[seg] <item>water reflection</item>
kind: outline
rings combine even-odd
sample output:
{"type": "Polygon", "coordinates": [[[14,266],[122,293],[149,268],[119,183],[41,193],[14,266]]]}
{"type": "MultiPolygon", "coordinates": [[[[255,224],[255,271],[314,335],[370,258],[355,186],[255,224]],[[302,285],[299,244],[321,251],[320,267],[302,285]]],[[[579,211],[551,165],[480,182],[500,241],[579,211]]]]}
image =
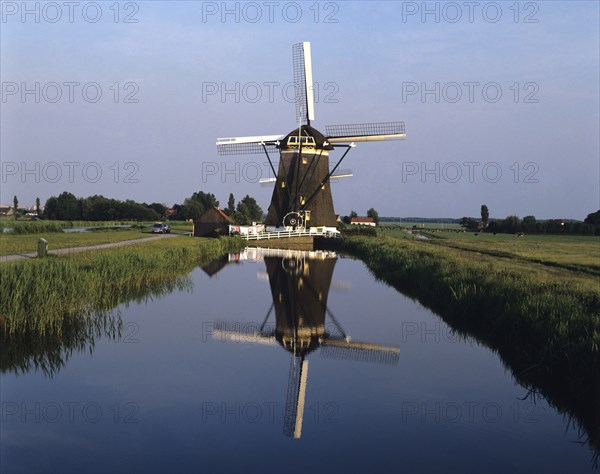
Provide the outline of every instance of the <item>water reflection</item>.
{"type": "Polygon", "coordinates": [[[117,340],[122,337],[123,325],[120,312],[108,311],[98,311],[88,314],[66,319],[63,324],[61,334],[20,334],[10,335],[0,334],[0,373],[10,372],[19,375],[35,371],[40,371],[47,377],[51,378],[63,368],[74,353],[87,351],[92,354],[97,340],[102,337],[111,340],[117,340]]]}
{"type": "MultiPolygon", "coordinates": [[[[353,341],[328,307],[327,301],[337,257],[334,252],[318,251],[298,251],[274,249],[247,249],[243,252],[230,255],[229,261],[264,261],[272,295],[272,303],[261,325],[245,325],[229,322],[216,322],[213,337],[243,342],[266,344],[278,344],[291,354],[287,393],[284,418],[284,435],[296,438],[301,438],[308,374],[308,355],[319,349],[322,357],[386,364],[397,364],[399,359],[399,348],[364,342],[353,341]],[[276,324],[268,324],[274,308],[276,324]],[[332,324],[326,324],[327,319],[332,324]]],[[[227,264],[222,260],[203,270],[212,276],[227,264]]]]}
{"type": "Polygon", "coordinates": [[[65,317],[60,320],[59,329],[45,332],[31,331],[10,334],[0,329],[0,373],[11,373],[18,375],[39,371],[50,379],[64,368],[73,354],[85,352],[92,354],[98,340],[103,339],[114,341],[122,340],[136,330],[138,324],[133,322],[123,323],[120,305],[127,307],[133,302],[139,304],[146,303],[177,291],[192,291],[192,282],[188,276],[179,276],[154,282],[147,288],[131,287],[123,287],[106,299],[98,298],[100,302],[89,305],[85,312],[72,316],[65,317]]]}

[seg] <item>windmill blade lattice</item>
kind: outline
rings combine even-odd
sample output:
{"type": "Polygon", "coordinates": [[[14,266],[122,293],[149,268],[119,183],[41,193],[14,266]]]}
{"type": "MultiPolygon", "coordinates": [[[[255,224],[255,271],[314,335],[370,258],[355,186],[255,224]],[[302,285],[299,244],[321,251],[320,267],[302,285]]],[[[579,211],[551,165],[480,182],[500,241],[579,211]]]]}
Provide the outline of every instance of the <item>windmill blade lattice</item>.
{"type": "MultiPolygon", "coordinates": [[[[222,156],[225,155],[237,155],[260,154],[264,154],[264,149],[262,143],[227,143],[223,144],[217,144],[218,153],[222,156]]],[[[273,143],[264,143],[268,151],[273,150],[276,145],[273,143]]]]}
{"type": "Polygon", "coordinates": [[[381,136],[405,135],[405,127],[404,122],[380,122],[378,123],[346,124],[342,125],[330,125],[326,126],[326,133],[328,138],[368,137],[381,136]]]}
{"type": "Polygon", "coordinates": [[[293,45],[292,50],[296,113],[296,119],[299,124],[310,124],[310,120],[314,120],[314,93],[312,81],[312,70],[310,50],[310,43],[304,42],[293,45]]]}
{"type": "Polygon", "coordinates": [[[399,361],[399,357],[400,349],[391,347],[372,347],[368,344],[336,342],[332,341],[323,342],[321,346],[320,351],[320,356],[326,358],[342,360],[347,360],[360,361],[385,365],[396,365],[399,361]]]}

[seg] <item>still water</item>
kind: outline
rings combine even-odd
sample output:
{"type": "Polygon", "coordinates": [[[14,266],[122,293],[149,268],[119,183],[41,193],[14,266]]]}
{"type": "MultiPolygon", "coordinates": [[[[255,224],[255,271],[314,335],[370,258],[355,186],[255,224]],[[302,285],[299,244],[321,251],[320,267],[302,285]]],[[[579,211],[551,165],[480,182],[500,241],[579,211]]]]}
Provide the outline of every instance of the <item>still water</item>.
{"type": "Polygon", "coordinates": [[[2,403],[0,472],[473,472],[593,472],[591,449],[580,443],[580,432],[543,400],[526,397],[528,391],[518,385],[495,353],[471,339],[457,336],[438,316],[386,285],[376,281],[362,262],[328,252],[264,251],[249,249],[192,271],[185,285],[167,294],[118,307],[122,324],[120,337],[90,338],[68,357],[57,355],[41,369],[17,364],[3,370],[0,389],[2,403]]]}

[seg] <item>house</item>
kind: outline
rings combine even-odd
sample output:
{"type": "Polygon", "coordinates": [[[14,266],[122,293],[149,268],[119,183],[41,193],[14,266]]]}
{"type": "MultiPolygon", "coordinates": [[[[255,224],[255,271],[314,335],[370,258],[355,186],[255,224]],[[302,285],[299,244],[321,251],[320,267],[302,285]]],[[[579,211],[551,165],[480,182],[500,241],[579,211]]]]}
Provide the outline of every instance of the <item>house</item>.
{"type": "Polygon", "coordinates": [[[353,217],[351,220],[351,225],[357,225],[372,226],[376,226],[376,224],[373,218],[367,217],[353,217]]]}
{"type": "Polygon", "coordinates": [[[13,206],[10,206],[0,205],[0,215],[12,216],[14,213],[14,211],[13,206]]]}
{"type": "Polygon", "coordinates": [[[200,237],[224,235],[228,235],[229,231],[229,225],[234,223],[219,207],[211,206],[198,218],[194,219],[193,234],[196,237],[200,237]]]}

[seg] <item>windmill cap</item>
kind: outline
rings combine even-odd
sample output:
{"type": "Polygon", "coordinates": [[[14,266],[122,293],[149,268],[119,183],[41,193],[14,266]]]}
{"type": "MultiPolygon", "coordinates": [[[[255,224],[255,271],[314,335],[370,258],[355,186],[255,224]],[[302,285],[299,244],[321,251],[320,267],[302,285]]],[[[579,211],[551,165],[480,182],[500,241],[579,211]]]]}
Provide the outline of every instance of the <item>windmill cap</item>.
{"type": "MultiPolygon", "coordinates": [[[[328,143],[325,146],[326,138],[321,132],[309,125],[302,125],[300,128],[300,135],[305,137],[308,136],[313,137],[315,141],[316,147],[320,149],[330,150],[334,149],[332,145],[328,143]]],[[[298,127],[289,133],[281,142],[281,147],[284,148],[287,146],[288,140],[290,137],[299,136],[298,127]]]]}

